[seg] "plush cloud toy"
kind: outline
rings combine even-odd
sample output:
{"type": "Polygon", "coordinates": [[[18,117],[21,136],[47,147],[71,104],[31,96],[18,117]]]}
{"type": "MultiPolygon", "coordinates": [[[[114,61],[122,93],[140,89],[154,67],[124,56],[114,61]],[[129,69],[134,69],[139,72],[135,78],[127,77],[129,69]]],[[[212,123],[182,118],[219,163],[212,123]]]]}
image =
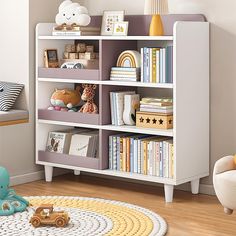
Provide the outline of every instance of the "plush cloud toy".
{"type": "Polygon", "coordinates": [[[74,3],[70,0],[64,0],[59,7],[59,12],[56,16],[56,18],[55,20],[57,25],[61,25],[64,24],[69,25],[76,24],[80,26],[88,26],[91,20],[90,16],[88,14],[88,9],[83,6],[82,6],[78,3],[74,3]]]}

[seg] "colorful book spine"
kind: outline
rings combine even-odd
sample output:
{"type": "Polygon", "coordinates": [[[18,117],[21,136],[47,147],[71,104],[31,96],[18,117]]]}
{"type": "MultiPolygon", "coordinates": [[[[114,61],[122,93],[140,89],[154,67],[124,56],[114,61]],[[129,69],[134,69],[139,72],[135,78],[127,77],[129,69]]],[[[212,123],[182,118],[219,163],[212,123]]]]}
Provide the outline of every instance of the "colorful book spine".
{"type": "Polygon", "coordinates": [[[112,170],[113,168],[113,152],[112,147],[113,149],[113,142],[112,144],[113,140],[112,136],[109,136],[109,169],[112,170]]]}
{"type": "Polygon", "coordinates": [[[156,54],[156,83],[160,83],[160,49],[157,49],[156,54]]]}
{"type": "Polygon", "coordinates": [[[153,72],[152,74],[153,66],[153,48],[149,48],[149,69],[148,67],[149,73],[149,82],[152,83],[153,81],[153,72]]]}
{"type": "Polygon", "coordinates": [[[113,147],[112,150],[112,154],[113,156],[112,155],[113,166],[113,170],[117,170],[117,137],[115,136],[113,136],[112,143],[113,147]]]}
{"type": "Polygon", "coordinates": [[[152,64],[151,68],[152,78],[151,82],[154,83],[158,82],[157,81],[156,68],[156,61],[157,61],[156,57],[156,53],[158,49],[157,48],[153,48],[152,51],[152,64]]]}
{"type": "Polygon", "coordinates": [[[160,151],[160,144],[159,146],[160,143],[159,142],[155,142],[156,150],[155,148],[156,152],[156,176],[160,177],[160,154],[159,149],[160,151]]]}
{"type": "Polygon", "coordinates": [[[144,150],[143,163],[143,174],[146,175],[149,173],[147,171],[148,167],[148,145],[147,141],[143,141],[144,150]]]}
{"type": "Polygon", "coordinates": [[[160,164],[160,175],[158,176],[163,177],[163,142],[160,142],[159,145],[159,150],[160,164]]]}
{"type": "Polygon", "coordinates": [[[130,138],[130,172],[133,173],[134,173],[134,138],[130,138]]]}
{"type": "Polygon", "coordinates": [[[120,171],[123,171],[123,139],[121,136],[120,141],[120,171]]]}
{"type": "Polygon", "coordinates": [[[138,173],[138,140],[136,139],[133,140],[133,146],[134,144],[133,149],[133,153],[134,151],[133,158],[133,171],[134,173],[138,173]]]}
{"type": "Polygon", "coordinates": [[[126,138],[126,172],[130,172],[130,163],[131,165],[130,161],[131,163],[130,156],[130,138],[128,138],[130,137],[126,138]]]}
{"type": "Polygon", "coordinates": [[[141,148],[142,144],[141,140],[138,140],[138,159],[137,157],[138,161],[138,164],[137,162],[138,166],[138,173],[141,174],[142,173],[141,168],[142,170],[142,163],[141,158],[142,160],[142,153],[141,155],[142,150],[142,146],[141,148]]]}
{"type": "Polygon", "coordinates": [[[117,170],[120,171],[120,136],[117,136],[117,141],[116,139],[117,147],[117,154],[116,152],[117,160],[117,170]]]}
{"type": "Polygon", "coordinates": [[[144,48],[141,48],[141,82],[144,82],[144,48]]]}
{"type": "Polygon", "coordinates": [[[127,164],[127,146],[126,148],[127,144],[126,138],[123,138],[123,153],[122,157],[123,161],[122,160],[123,165],[122,169],[125,173],[126,172],[127,164]]]}

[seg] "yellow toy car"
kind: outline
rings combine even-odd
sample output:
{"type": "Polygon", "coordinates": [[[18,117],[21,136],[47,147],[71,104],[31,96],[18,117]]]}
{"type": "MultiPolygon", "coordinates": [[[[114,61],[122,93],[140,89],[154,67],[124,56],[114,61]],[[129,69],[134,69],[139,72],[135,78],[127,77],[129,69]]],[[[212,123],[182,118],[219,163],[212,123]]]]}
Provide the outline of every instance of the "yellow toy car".
{"type": "Polygon", "coordinates": [[[57,227],[65,227],[69,222],[70,218],[66,212],[62,211],[54,211],[53,209],[53,205],[51,204],[44,204],[42,205],[36,209],[35,213],[31,218],[30,222],[34,227],[38,227],[42,225],[54,225],[57,227]]]}

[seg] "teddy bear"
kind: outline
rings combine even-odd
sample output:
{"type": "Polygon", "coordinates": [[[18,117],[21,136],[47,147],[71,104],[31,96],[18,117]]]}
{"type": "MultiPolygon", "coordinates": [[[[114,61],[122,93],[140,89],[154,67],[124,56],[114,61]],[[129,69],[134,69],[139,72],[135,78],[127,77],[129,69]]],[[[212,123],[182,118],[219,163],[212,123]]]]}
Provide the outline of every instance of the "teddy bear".
{"type": "Polygon", "coordinates": [[[65,111],[76,112],[78,111],[77,107],[79,106],[81,102],[81,97],[80,88],[78,85],[75,90],[68,89],[64,89],[60,90],[56,89],[55,90],[51,97],[50,101],[52,106],[49,107],[48,110],[65,111]]]}

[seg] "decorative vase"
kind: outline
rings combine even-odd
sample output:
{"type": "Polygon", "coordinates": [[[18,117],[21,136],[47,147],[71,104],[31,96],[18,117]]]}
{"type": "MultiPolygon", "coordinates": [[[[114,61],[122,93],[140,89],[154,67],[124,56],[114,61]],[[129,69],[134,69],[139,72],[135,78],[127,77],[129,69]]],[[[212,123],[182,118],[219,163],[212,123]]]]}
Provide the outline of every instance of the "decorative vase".
{"type": "Polygon", "coordinates": [[[159,14],[156,14],[152,16],[152,18],[150,26],[149,35],[152,36],[162,36],[164,35],[164,31],[161,17],[159,14]]]}

